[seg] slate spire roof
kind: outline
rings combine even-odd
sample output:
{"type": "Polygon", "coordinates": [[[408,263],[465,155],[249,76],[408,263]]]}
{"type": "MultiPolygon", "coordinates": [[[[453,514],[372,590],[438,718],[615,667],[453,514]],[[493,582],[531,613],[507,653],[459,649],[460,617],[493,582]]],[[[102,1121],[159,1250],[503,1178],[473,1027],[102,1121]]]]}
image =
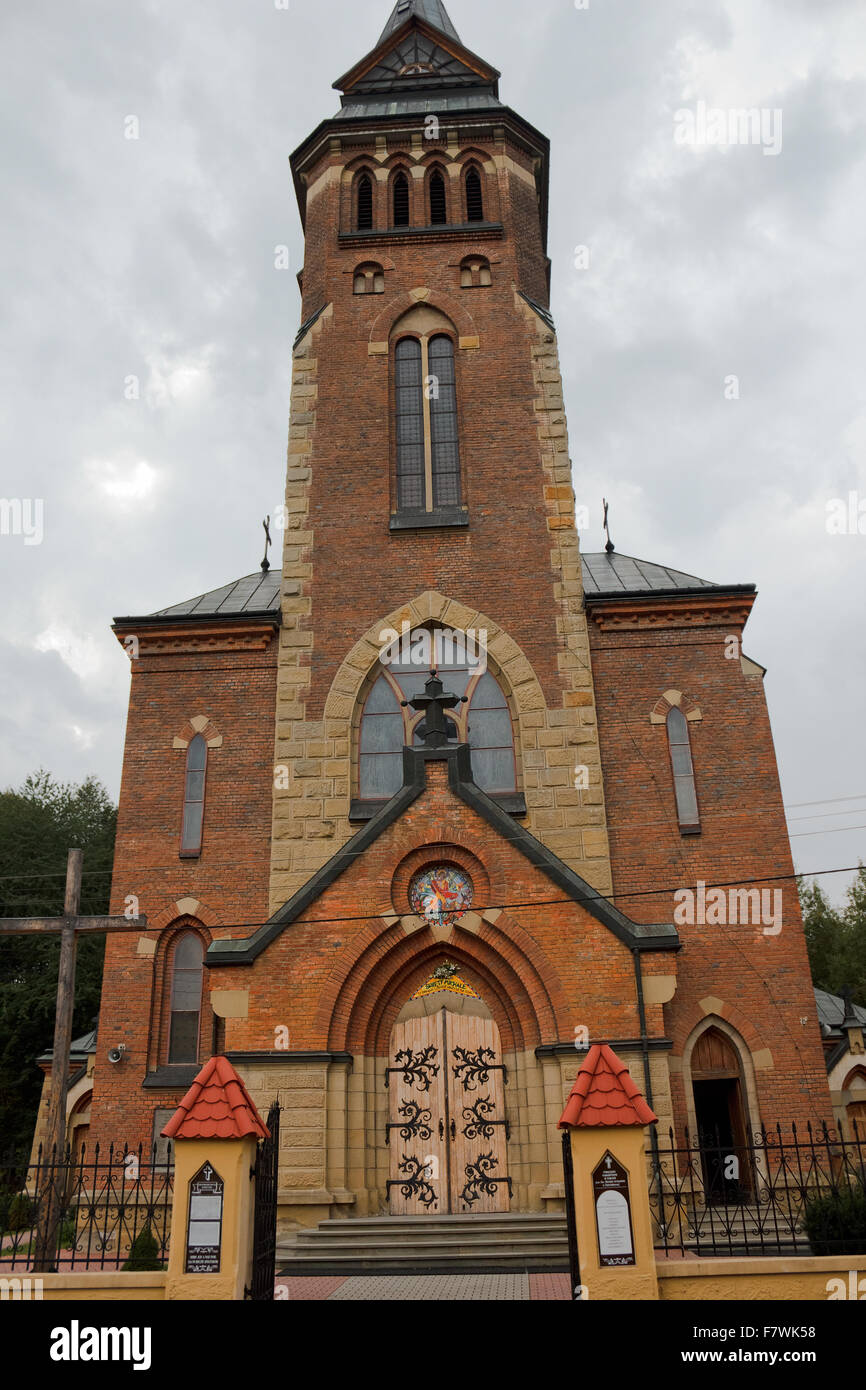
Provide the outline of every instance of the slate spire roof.
{"type": "Polygon", "coordinates": [[[638,1126],[654,1123],[657,1118],[631,1078],[627,1067],[608,1045],[596,1044],[590,1050],[578,1074],[559,1123],[559,1128],[583,1127],[638,1126]]]}
{"type": "Polygon", "coordinates": [[[459,42],[459,36],[441,0],[398,0],[378,42],[383,42],[389,35],[397,30],[410,18],[416,17],[425,21],[459,42]]]}

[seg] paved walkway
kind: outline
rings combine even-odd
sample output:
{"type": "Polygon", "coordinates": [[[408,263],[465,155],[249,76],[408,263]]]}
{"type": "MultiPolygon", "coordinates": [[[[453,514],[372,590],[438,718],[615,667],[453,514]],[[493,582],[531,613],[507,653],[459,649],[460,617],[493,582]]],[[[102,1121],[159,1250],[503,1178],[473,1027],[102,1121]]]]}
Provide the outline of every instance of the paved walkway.
{"type": "Polygon", "coordinates": [[[276,1277],[276,1300],[281,1301],[570,1301],[570,1275],[563,1273],[532,1274],[522,1273],[486,1274],[471,1273],[448,1275],[380,1275],[345,1277],[276,1277]]]}

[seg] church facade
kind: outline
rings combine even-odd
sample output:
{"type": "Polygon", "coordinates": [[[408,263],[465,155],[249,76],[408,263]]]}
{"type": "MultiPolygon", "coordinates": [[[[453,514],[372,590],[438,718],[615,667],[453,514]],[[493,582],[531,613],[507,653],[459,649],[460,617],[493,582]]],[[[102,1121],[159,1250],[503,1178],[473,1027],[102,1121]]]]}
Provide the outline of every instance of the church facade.
{"type": "Polygon", "coordinates": [[[150,1142],[211,1054],[227,1054],[262,1112],[281,1101],[280,1217],[284,1225],[343,1215],[560,1209],[563,1189],[557,1122],[587,1046],[605,1041],[624,1061],[667,1132],[714,1130],[734,1146],[762,1124],[831,1120],[832,1112],[760,665],[743,654],[743,631],[756,596],[752,585],[713,583],[658,563],[580,550],[546,249],[548,140],[499,98],[499,73],[463,45],[440,0],[399,0],[376,47],[338,82],[342,108],[301,143],[291,161],[305,236],[301,324],[294,346],[282,564],[155,614],[116,619],[114,632],[134,658],[111,911],[137,900],[148,930],[108,939],[89,1141],[150,1142]]]}

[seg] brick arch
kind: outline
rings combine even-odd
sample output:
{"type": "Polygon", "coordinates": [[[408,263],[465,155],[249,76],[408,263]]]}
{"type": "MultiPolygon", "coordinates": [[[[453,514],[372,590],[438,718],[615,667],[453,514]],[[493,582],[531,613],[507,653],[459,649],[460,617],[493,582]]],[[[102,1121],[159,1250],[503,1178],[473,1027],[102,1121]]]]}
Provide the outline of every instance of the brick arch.
{"type": "Polygon", "coordinates": [[[696,702],[686,693],[677,689],[669,689],[661,696],[652,709],[650,716],[650,723],[666,723],[668,715],[673,708],[680,708],[688,722],[700,722],[702,718],[702,711],[696,702]]]}
{"type": "Polygon", "coordinates": [[[206,928],[220,928],[222,924],[220,916],[204,902],[196,899],[185,898],[168,904],[154,917],[149,917],[147,931],[161,931],[178,921],[189,919],[206,928]]]}
{"type": "Polygon", "coordinates": [[[438,310],[447,316],[455,326],[460,338],[477,338],[478,334],[474,319],[458,299],[437,289],[435,293],[426,289],[417,289],[399,294],[383,307],[372,323],[369,336],[369,345],[387,343],[393,326],[407,311],[422,304],[438,310]]]}
{"type": "Polygon", "coordinates": [[[695,1034],[705,1020],[719,1019],[739,1034],[751,1054],[765,1050],[763,1041],[751,1021],[735,1006],[726,1001],[720,1001],[722,1010],[714,1010],[708,1013],[698,1007],[692,1010],[684,1017],[679,1019],[671,1030],[674,1054],[682,1057],[686,1045],[695,1034]]]}
{"type": "Polygon", "coordinates": [[[314,1030],[331,1050],[346,1050],[371,1055],[384,1055],[394,1021],[412,993],[421,985],[444,955],[454,960],[487,1003],[500,1028],[504,1047],[520,1050],[557,1037],[557,1015],[564,1016],[564,995],[554,971],[532,940],[515,924],[508,921],[507,932],[484,922],[475,934],[458,928],[446,942],[437,941],[426,927],[406,936],[401,924],[380,919],[367,925],[344,950],[320,996],[314,1030]]]}

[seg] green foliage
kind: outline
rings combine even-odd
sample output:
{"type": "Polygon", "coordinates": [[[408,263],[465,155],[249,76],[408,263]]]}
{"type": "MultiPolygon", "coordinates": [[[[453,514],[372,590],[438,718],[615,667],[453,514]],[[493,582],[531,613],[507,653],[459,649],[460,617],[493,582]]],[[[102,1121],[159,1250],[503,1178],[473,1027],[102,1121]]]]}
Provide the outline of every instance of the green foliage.
{"type": "Polygon", "coordinates": [[[845,1187],[837,1192],[807,1200],[804,1208],[803,1223],[813,1255],[833,1254],[854,1255],[866,1253],[866,1193],[860,1188],[845,1187]]]}
{"type": "Polygon", "coordinates": [[[36,1205],[33,1199],[26,1194],[22,1193],[12,1196],[7,1202],[2,1227],[5,1231],[14,1232],[29,1230],[34,1223],[36,1205]]]}
{"type": "Polygon", "coordinates": [[[866,1007],[866,865],[860,863],[857,877],[848,890],[845,906],[840,910],[834,908],[817,882],[799,881],[799,890],[811,970],[815,985],[837,995],[846,985],[852,988],[854,1002],[866,1007]]]}
{"type": "MultiPolygon", "coordinates": [[[[68,848],[79,847],[85,852],[81,912],[88,915],[108,912],[116,812],[104,787],[93,777],[78,785],[59,784],[44,770],[28,777],[19,790],[0,791],[0,916],[56,916],[62,914],[68,848]]],[[[52,1046],[56,1001],[59,937],[15,937],[0,939],[0,1133],[5,1157],[6,1146],[20,1152],[30,1147],[43,1078],[34,1058],[52,1046]]],[[[87,1032],[99,1007],[105,937],[86,937],[78,939],[74,1036],[87,1032]]]]}
{"type": "Polygon", "coordinates": [[[148,1224],[139,1232],[132,1245],[129,1257],[122,1267],[123,1271],[158,1271],[163,1269],[164,1265],[159,1256],[159,1245],[148,1224]]]}

